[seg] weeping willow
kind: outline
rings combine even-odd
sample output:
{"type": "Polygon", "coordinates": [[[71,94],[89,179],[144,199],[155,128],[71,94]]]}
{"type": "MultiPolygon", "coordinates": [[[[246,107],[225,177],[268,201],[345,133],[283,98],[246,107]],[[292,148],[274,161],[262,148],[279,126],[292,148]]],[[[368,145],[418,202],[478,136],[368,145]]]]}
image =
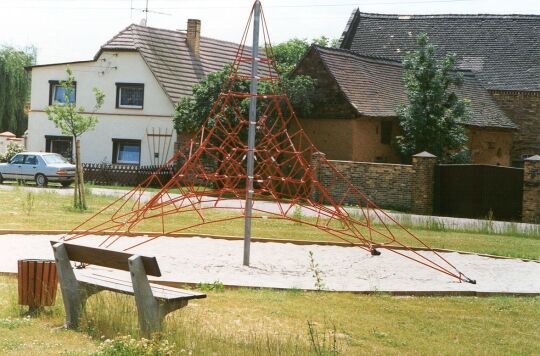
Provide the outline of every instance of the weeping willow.
{"type": "Polygon", "coordinates": [[[30,75],[24,68],[35,63],[35,49],[32,48],[28,50],[22,51],[9,47],[0,47],[0,132],[6,131],[10,131],[18,135],[22,135],[26,129],[28,117],[24,110],[26,102],[29,102],[30,84],[30,75]]]}

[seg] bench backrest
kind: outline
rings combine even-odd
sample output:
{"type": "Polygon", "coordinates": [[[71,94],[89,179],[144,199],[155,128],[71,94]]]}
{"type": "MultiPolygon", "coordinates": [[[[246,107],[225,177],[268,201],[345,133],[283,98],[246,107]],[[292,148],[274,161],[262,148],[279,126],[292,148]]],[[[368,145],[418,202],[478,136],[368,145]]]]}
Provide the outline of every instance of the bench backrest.
{"type": "MultiPolygon", "coordinates": [[[[60,242],[65,246],[69,259],[73,261],[106,267],[120,270],[129,271],[128,259],[135,255],[129,253],[98,248],[60,242]]],[[[160,277],[161,273],[156,258],[152,257],[137,255],[141,257],[147,275],[160,277]]],[[[59,242],[51,241],[51,245],[53,246],[59,242]]]]}

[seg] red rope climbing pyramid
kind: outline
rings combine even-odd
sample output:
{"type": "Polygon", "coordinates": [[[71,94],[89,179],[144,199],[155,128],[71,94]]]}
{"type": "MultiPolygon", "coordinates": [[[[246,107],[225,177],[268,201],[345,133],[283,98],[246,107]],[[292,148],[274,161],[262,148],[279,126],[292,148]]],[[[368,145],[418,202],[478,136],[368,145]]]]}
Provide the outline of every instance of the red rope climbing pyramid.
{"type": "MultiPolygon", "coordinates": [[[[94,234],[106,236],[99,246],[110,247],[122,236],[144,231],[145,224],[159,222],[161,235],[192,231],[201,227],[245,219],[247,184],[246,158],[248,153],[247,134],[249,124],[245,102],[253,96],[238,88],[247,88],[250,77],[245,70],[255,59],[259,63],[261,74],[258,80],[265,83],[257,96],[258,109],[254,158],[252,219],[279,219],[293,221],[321,231],[377,255],[383,248],[465,282],[474,282],[456,269],[449,261],[428,246],[355,188],[331,163],[322,157],[317,164],[333,173],[321,181],[309,161],[317,151],[301,127],[273,65],[273,56],[263,11],[261,19],[266,57],[250,58],[251,49],[245,46],[253,14],[252,10],[227,81],[200,130],[160,169],[139,185],[75,228],[63,239],[71,240],[94,234]],[[172,166],[180,167],[173,170],[171,179],[163,181],[164,173],[172,166]],[[155,194],[149,191],[150,186],[157,186],[161,189],[155,194]],[[344,203],[352,201],[353,206],[345,210],[344,203]],[[405,242],[411,243],[422,249],[408,247],[405,242]],[[344,187],[338,195],[334,187],[344,187]]],[[[129,249],[159,237],[157,235],[132,245],[129,249]]]]}

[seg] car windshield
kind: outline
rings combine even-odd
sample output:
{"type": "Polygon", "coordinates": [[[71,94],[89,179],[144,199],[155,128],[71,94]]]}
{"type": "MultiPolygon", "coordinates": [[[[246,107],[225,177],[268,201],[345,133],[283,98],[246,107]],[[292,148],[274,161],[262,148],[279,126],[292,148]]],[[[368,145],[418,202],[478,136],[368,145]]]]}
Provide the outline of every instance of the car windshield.
{"type": "Polygon", "coordinates": [[[52,154],[50,155],[44,155],[42,156],[46,163],[50,164],[65,163],[69,163],[63,156],[56,154],[52,154]]]}

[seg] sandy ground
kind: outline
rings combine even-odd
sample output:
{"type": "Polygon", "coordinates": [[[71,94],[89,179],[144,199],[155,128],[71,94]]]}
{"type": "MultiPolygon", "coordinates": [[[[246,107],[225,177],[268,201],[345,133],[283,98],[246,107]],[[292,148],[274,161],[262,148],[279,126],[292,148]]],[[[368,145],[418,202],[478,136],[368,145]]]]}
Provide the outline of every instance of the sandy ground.
{"type": "MultiPolygon", "coordinates": [[[[227,285],[262,287],[315,289],[315,282],[308,252],[312,251],[326,289],[340,291],[461,291],[523,293],[540,293],[540,263],[523,261],[518,259],[499,259],[455,253],[443,253],[444,257],[470,278],[477,280],[477,284],[458,283],[450,277],[386,250],[379,256],[372,256],[362,249],[355,247],[309,245],[295,245],[288,243],[251,243],[251,267],[242,266],[243,242],[206,238],[177,238],[161,237],[130,251],[144,255],[156,256],[163,274],[162,280],[194,283],[220,281],[227,285]]],[[[60,236],[28,235],[13,235],[0,235],[0,272],[16,272],[17,260],[24,258],[53,258],[49,240],[58,240],[60,236]]],[[[121,249],[147,239],[143,237],[123,237],[114,245],[114,249],[121,249]]],[[[73,242],[97,247],[104,237],[90,236],[73,242]]],[[[427,257],[431,253],[423,252],[427,257]]]]}

